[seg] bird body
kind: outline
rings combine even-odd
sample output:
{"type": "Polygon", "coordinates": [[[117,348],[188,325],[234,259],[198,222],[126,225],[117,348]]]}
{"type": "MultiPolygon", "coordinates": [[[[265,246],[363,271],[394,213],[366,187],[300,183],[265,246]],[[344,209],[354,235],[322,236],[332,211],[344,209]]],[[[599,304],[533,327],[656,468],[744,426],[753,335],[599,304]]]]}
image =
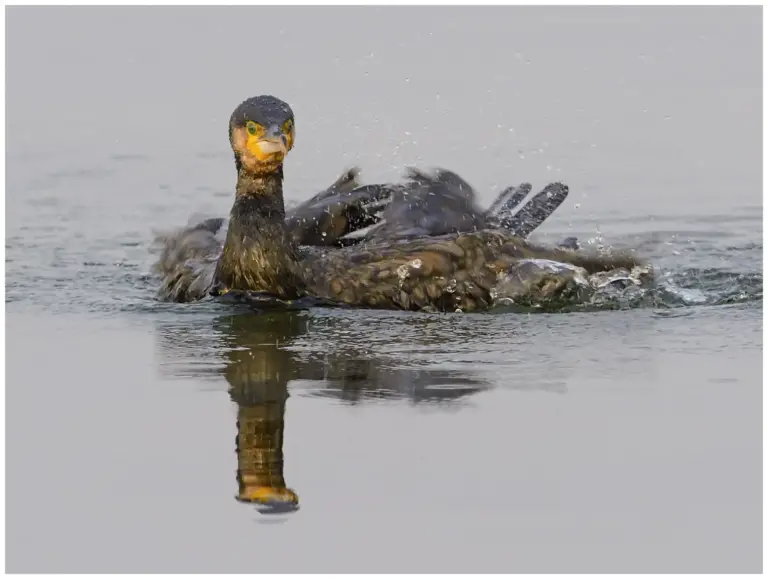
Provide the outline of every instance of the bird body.
{"type": "MultiPolygon", "coordinates": [[[[412,213],[426,217],[409,221],[423,224],[415,229],[401,228],[408,220],[403,198],[392,198],[389,214],[405,216],[400,220],[391,217],[371,238],[347,247],[299,246],[286,218],[283,197],[283,160],[294,144],[294,117],[289,105],[272,97],[255,97],[244,101],[232,115],[229,129],[238,175],[235,201],[229,217],[224,242],[216,237],[223,223],[207,222],[165,239],[165,247],[156,268],[164,277],[160,297],[178,302],[236,293],[269,296],[286,303],[305,298],[316,298],[356,307],[428,311],[482,311],[491,308],[499,298],[548,301],[578,294],[590,274],[643,265],[642,261],[629,254],[602,256],[536,246],[500,227],[505,221],[480,214],[468,204],[464,185],[449,182],[453,174],[436,176],[432,182],[447,182],[454,195],[453,204],[475,221],[471,224],[445,223],[443,232],[428,204],[415,207],[412,213]],[[546,261],[570,265],[559,269],[540,265],[546,261]]],[[[428,193],[432,183],[416,172],[411,180],[428,193]]],[[[516,191],[509,198],[498,205],[519,203],[516,191]]],[[[331,188],[325,198],[339,193],[331,188]]]]}

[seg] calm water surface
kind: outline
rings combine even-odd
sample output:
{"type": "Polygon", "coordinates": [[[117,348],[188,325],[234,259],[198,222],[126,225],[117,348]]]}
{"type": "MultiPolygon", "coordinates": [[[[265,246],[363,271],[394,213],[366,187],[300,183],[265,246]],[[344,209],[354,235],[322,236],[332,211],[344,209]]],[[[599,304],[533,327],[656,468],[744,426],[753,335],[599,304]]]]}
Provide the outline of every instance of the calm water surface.
{"type": "Polygon", "coordinates": [[[529,9],[76,9],[15,7],[8,10],[6,292],[7,348],[7,554],[9,571],[134,572],[442,571],[551,572],[757,572],[761,571],[762,225],[760,9],[529,9]],[[425,315],[321,310],[262,316],[209,303],[182,305],[156,303],[149,250],[154,230],[182,225],[195,213],[225,214],[231,205],[234,174],[225,134],[229,113],[242,98],[269,91],[289,101],[297,112],[298,142],[286,166],[288,199],[305,199],[355,163],[369,180],[397,179],[406,164],[446,166],[475,184],[486,204],[510,182],[563,180],[571,186],[570,198],[534,237],[545,242],[576,234],[584,243],[636,247],[658,266],[660,289],[636,307],[556,314],[425,315]],[[299,496],[296,513],[264,513],[236,500],[249,455],[282,451],[284,483],[299,496]],[[266,425],[259,436],[248,435],[254,424],[266,425]]]}

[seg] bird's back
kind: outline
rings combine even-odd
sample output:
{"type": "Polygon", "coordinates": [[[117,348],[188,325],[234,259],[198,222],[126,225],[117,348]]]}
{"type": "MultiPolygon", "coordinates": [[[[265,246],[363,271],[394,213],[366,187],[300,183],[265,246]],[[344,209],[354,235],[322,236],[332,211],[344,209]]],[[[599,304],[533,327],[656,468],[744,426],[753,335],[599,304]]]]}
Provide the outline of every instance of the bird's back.
{"type": "Polygon", "coordinates": [[[534,245],[505,231],[490,230],[395,242],[369,243],[338,250],[324,252],[314,248],[304,248],[303,264],[309,292],[313,295],[363,307],[431,311],[482,311],[492,307],[501,283],[510,275],[523,276],[516,288],[523,288],[529,301],[551,301],[570,291],[578,274],[588,275],[623,268],[630,269],[644,262],[629,254],[592,255],[534,245]],[[551,271],[519,267],[531,260],[547,260],[573,266],[551,271]]]}

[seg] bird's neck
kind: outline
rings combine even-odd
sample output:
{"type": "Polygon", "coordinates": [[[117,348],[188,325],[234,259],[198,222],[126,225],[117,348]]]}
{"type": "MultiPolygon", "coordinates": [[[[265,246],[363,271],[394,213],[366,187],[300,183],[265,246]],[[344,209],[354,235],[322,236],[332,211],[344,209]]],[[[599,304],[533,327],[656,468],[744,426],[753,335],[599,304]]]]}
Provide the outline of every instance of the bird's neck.
{"type": "Polygon", "coordinates": [[[241,167],[238,173],[235,202],[231,211],[226,241],[218,263],[215,283],[218,289],[233,289],[270,293],[282,299],[293,299],[302,295],[304,287],[298,262],[297,249],[286,227],[282,185],[283,176],[281,168],[270,174],[253,174],[241,167]]]}
{"type": "Polygon", "coordinates": [[[254,174],[241,166],[238,172],[238,178],[236,186],[236,201],[252,200],[273,211],[279,212],[282,219],[285,215],[283,193],[283,174],[282,167],[268,174],[254,174]]]}

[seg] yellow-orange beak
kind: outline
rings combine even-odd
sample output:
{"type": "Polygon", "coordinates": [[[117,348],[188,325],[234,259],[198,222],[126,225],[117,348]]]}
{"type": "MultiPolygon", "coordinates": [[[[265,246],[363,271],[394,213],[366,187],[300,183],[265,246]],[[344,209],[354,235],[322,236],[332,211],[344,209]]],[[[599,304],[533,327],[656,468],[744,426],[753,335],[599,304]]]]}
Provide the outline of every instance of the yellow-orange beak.
{"type": "Polygon", "coordinates": [[[258,159],[262,161],[275,159],[282,160],[290,149],[290,135],[287,135],[279,126],[271,126],[266,133],[260,136],[255,136],[249,135],[247,146],[250,152],[258,159]]]}

